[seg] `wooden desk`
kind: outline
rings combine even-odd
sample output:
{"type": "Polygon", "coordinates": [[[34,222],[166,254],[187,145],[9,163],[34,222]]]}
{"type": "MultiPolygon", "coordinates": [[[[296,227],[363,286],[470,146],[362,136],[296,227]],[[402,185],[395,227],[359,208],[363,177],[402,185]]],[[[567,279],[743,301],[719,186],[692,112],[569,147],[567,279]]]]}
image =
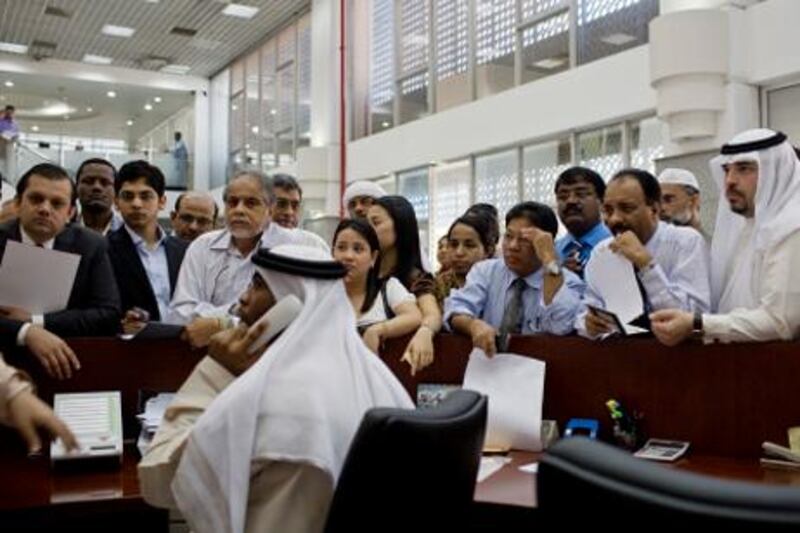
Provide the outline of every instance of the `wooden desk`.
{"type": "MultiPolygon", "coordinates": [[[[532,336],[512,339],[511,351],[536,357],[547,362],[544,417],[556,419],[562,428],[568,417],[598,418],[607,436],[605,401],[612,396],[644,413],[650,435],[691,440],[693,453],[677,466],[712,475],[764,482],[800,485],[800,475],[789,472],[761,469],[757,462],[762,440],[785,442],[785,428],[800,424],[800,388],[796,384],[800,371],[800,343],[664,347],[650,339],[623,339],[594,343],[582,339],[532,336]]],[[[0,524],[26,519],[46,530],[65,521],[83,522],[89,514],[111,517],[131,515],[130,524],[138,517],[149,524],[147,531],[166,527],[166,513],[148,507],[139,497],[135,469],[139,454],[127,448],[122,471],[71,474],[50,471],[47,460],[27,461],[21,448],[13,452],[5,445],[0,447],[0,524]]],[[[95,390],[121,390],[126,436],[135,436],[139,429],[134,417],[139,390],[175,391],[203,355],[178,341],[125,342],[114,339],[77,339],[69,341],[81,360],[82,369],[74,379],[62,382],[49,379],[29,357],[9,357],[10,362],[31,372],[42,396],[50,402],[53,393],[95,390]]],[[[513,454],[514,462],[475,487],[477,506],[495,512],[484,514],[488,528],[503,520],[528,523],[535,506],[534,477],[517,471],[516,465],[530,462],[534,455],[513,454]]],[[[382,357],[413,396],[419,383],[461,383],[471,345],[467,338],[442,334],[435,340],[437,357],[433,365],[413,378],[399,358],[408,339],[389,343],[382,357]]],[[[0,434],[0,442],[18,442],[6,434],[0,434]]]]}

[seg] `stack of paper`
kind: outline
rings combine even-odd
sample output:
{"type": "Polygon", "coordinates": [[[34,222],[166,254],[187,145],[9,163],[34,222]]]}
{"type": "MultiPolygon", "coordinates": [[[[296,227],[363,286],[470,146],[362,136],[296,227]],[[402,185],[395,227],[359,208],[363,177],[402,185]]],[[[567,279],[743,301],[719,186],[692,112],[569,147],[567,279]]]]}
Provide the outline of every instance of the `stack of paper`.
{"type": "Polygon", "coordinates": [[[789,448],[770,442],[765,442],[761,445],[764,451],[769,457],[760,459],[762,466],[769,467],[793,469],[800,469],[800,453],[796,452],[789,448]]]}
{"type": "Polygon", "coordinates": [[[146,401],[144,413],[137,415],[142,427],[139,438],[137,442],[137,447],[142,455],[144,455],[152,440],[163,418],[166,409],[172,401],[175,395],[174,393],[160,393],[146,401]]]}

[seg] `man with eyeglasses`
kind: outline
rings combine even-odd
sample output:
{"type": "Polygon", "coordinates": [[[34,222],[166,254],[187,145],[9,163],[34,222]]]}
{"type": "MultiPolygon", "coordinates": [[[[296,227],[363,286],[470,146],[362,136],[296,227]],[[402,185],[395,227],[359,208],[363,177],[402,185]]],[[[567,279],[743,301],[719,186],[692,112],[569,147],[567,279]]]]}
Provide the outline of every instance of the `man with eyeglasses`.
{"type": "Polygon", "coordinates": [[[170,215],[174,235],[186,241],[191,242],[202,234],[214,229],[218,215],[218,208],[216,202],[209,194],[197,192],[188,192],[180,195],[176,200],[174,208],[170,215]]]}
{"type": "Polygon", "coordinates": [[[567,169],[559,175],[555,185],[555,193],[559,218],[570,232],[556,241],[556,250],[564,267],[583,277],[583,272],[592,250],[599,242],[609,237],[611,233],[601,219],[601,209],[606,187],[604,180],[598,173],[588,168],[576,166],[567,169]]]}
{"type": "Polygon", "coordinates": [[[143,160],[128,162],[120,168],[115,181],[116,205],[124,220],[124,226],[108,235],[109,255],[120,291],[123,313],[123,330],[129,334],[142,328],[148,320],[159,321],[166,319],[172,294],[175,288],[178,274],[188,243],[178,238],[166,234],[158,223],[158,214],[166,203],[164,175],[159,168],[143,160]]]}
{"type": "Polygon", "coordinates": [[[282,244],[300,244],[320,248],[330,252],[327,244],[318,236],[300,229],[288,229],[272,223],[271,211],[274,207],[275,199],[272,180],[258,171],[241,171],[231,179],[224,192],[226,228],[205,233],[193,241],[187,250],[170,307],[169,322],[186,325],[184,336],[195,348],[207,346],[212,335],[229,326],[236,320],[228,311],[247,286],[254,272],[251,256],[259,248],[270,248],[282,244]]]}

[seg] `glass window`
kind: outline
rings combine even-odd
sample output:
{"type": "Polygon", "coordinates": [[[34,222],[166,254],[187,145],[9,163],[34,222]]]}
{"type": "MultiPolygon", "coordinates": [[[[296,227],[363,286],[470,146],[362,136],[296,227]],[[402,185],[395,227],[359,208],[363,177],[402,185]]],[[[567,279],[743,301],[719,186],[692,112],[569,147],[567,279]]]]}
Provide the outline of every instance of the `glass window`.
{"type": "Polygon", "coordinates": [[[469,47],[468,30],[469,0],[440,0],[435,3],[435,25],[434,29],[436,42],[436,110],[440,111],[467,102],[471,101],[471,91],[468,73],[469,61],[469,47]]]}
{"type": "Polygon", "coordinates": [[[567,169],[571,164],[571,152],[570,139],[567,137],[527,146],[523,148],[523,160],[524,200],[533,200],[555,208],[555,198],[554,191],[555,183],[560,173],[567,169]]]}
{"type": "Polygon", "coordinates": [[[310,15],[305,15],[298,23],[297,73],[298,77],[297,84],[298,97],[297,106],[297,147],[310,146],[311,118],[310,108],[311,104],[311,20],[310,15]]]}
{"type": "Polygon", "coordinates": [[[655,174],[655,160],[664,155],[664,147],[662,139],[663,126],[660,120],[656,117],[650,117],[639,121],[631,123],[629,133],[631,151],[630,156],[631,167],[640,168],[655,174]]]}
{"type": "Polygon", "coordinates": [[[428,255],[428,229],[429,207],[429,193],[428,186],[429,166],[418,168],[403,172],[397,173],[398,185],[398,194],[405,197],[413,206],[419,227],[419,237],[422,248],[423,246],[422,254],[428,255]]]}
{"type": "Polygon", "coordinates": [[[245,123],[245,148],[248,165],[260,166],[259,155],[259,151],[261,143],[260,128],[260,113],[259,90],[260,83],[259,70],[259,52],[254,52],[246,59],[246,81],[245,88],[246,100],[245,123]]]}
{"type": "Polygon", "coordinates": [[[240,91],[244,90],[244,69],[245,65],[243,59],[235,62],[232,66],[231,71],[231,94],[234,95],[240,91]]]}
{"type": "Polygon", "coordinates": [[[243,148],[244,142],[243,130],[244,126],[244,106],[245,96],[243,91],[231,99],[230,118],[230,147],[232,153],[243,148]]]}
{"type": "Polygon", "coordinates": [[[648,42],[648,23],[658,15],[658,0],[578,0],[577,33],[577,60],[580,65],[648,42]]]}
{"type": "Polygon", "coordinates": [[[475,160],[475,203],[490,203],[497,207],[500,221],[503,221],[506,211],[519,202],[518,191],[518,149],[513,149],[505,151],[478,157],[475,160]]]}
{"type": "Polygon", "coordinates": [[[394,50],[394,11],[393,0],[373,0],[372,42],[370,62],[370,92],[371,132],[376,133],[394,126],[394,82],[395,74],[394,63],[395,59],[394,50]]]}
{"type": "Polygon", "coordinates": [[[400,75],[402,79],[400,83],[400,119],[401,123],[409,122],[428,114],[428,92],[429,78],[428,74],[429,52],[429,12],[426,0],[402,0],[400,7],[400,18],[401,30],[399,50],[400,54],[400,75]]]}
{"type": "Polygon", "coordinates": [[[529,27],[523,31],[522,38],[523,51],[522,56],[522,83],[536,80],[568,69],[570,65],[569,50],[569,12],[567,11],[543,20],[529,27]]]}
{"type": "Polygon", "coordinates": [[[275,71],[276,67],[276,41],[272,39],[261,48],[261,129],[260,133],[261,145],[261,167],[264,172],[276,166],[275,145],[275,130],[277,111],[277,88],[275,71]]]}
{"type": "Polygon", "coordinates": [[[283,165],[286,161],[291,162],[294,154],[294,148],[293,143],[294,139],[295,105],[294,91],[295,87],[294,67],[291,64],[278,71],[278,113],[276,122],[276,126],[278,157],[278,164],[283,165]]]}
{"type": "Polygon", "coordinates": [[[394,175],[388,175],[384,177],[373,180],[380,186],[384,189],[388,195],[393,195],[397,193],[397,188],[396,179],[394,175]]]}
{"type": "Polygon", "coordinates": [[[622,125],[614,125],[584,132],[578,134],[577,141],[577,156],[580,166],[591,168],[597,172],[607,181],[612,177],[615,172],[621,169],[623,165],[622,148],[622,125]]]}
{"type": "MultiPolygon", "coordinates": [[[[447,234],[448,229],[455,219],[462,215],[470,207],[471,187],[471,171],[469,158],[455,162],[440,164],[432,168],[433,184],[433,207],[432,212],[433,222],[429,246],[429,250],[436,250],[438,239],[447,234]]],[[[432,263],[436,270],[437,266],[434,255],[432,263]]]]}
{"type": "Polygon", "coordinates": [[[476,82],[478,98],[496,93],[514,86],[514,57],[516,46],[515,34],[516,30],[516,9],[515,0],[476,0],[476,82]]]}

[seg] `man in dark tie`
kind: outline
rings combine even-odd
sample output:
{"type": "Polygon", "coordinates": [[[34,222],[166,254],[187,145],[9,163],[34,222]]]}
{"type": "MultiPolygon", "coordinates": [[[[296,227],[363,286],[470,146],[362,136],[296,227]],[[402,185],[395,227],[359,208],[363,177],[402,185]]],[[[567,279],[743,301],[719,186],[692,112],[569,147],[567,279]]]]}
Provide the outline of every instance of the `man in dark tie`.
{"type": "Polygon", "coordinates": [[[497,350],[506,351],[509,334],[528,334],[544,332],[560,335],[571,334],[584,284],[574,273],[560,267],[553,240],[557,230],[556,216],[548,206],[534,202],[523,202],[510,209],[506,216],[506,230],[502,240],[503,259],[487,259],[474,265],[468,274],[463,288],[452,291],[445,302],[444,323],[454,331],[470,336],[475,347],[483,349],[489,356],[497,350]]]}
{"type": "Polygon", "coordinates": [[[119,296],[103,238],[90,230],[74,225],[66,225],[74,214],[77,194],[75,186],[64,169],[56,165],[44,163],[33,167],[22,176],[17,184],[16,200],[20,218],[0,227],[0,258],[4,256],[7,242],[11,240],[34,246],[76,254],[81,257],[66,309],[40,315],[16,307],[0,306],[0,346],[6,352],[15,346],[26,346],[52,376],[60,378],[69,377],[79,366],[77,359],[60,337],[103,335],[113,334],[117,328],[120,310],[119,296]]]}

